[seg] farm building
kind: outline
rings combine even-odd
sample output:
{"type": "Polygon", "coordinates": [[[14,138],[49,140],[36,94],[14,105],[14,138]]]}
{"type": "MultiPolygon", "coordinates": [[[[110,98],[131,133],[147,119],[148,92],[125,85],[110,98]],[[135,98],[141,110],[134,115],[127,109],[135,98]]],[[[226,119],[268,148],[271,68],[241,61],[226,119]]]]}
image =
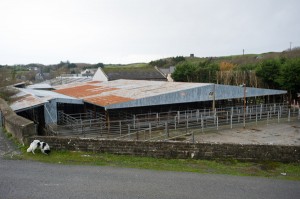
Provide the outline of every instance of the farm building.
{"type": "Polygon", "coordinates": [[[140,80],[161,81],[167,81],[167,76],[159,70],[156,68],[149,67],[145,68],[146,67],[140,68],[123,68],[117,67],[113,68],[98,68],[93,78],[94,81],[111,81],[120,79],[135,80],[140,80]]]}
{"type": "Polygon", "coordinates": [[[224,85],[205,83],[190,83],[157,81],[135,80],[122,80],[106,81],[102,82],[98,81],[82,82],[78,82],[71,84],[54,86],[54,91],[46,91],[18,88],[21,92],[16,96],[14,101],[11,105],[12,109],[18,114],[34,121],[38,126],[41,135],[47,125],[72,123],[75,124],[82,123],[84,117],[91,124],[94,122],[99,122],[108,126],[108,123],[114,121],[129,120],[136,117],[139,114],[156,114],[168,112],[202,109],[211,110],[224,107],[232,107],[240,105],[252,105],[268,103],[283,103],[286,91],[280,90],[264,89],[224,85]]]}

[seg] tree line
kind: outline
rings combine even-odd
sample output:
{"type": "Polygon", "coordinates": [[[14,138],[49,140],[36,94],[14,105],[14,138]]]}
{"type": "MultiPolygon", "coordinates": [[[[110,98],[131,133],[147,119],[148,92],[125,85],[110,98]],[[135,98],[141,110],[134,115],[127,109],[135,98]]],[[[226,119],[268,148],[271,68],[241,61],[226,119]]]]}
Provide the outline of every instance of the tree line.
{"type": "Polygon", "coordinates": [[[245,84],[251,87],[255,87],[287,90],[292,98],[295,99],[300,91],[300,58],[288,58],[283,57],[279,58],[264,59],[256,63],[238,65],[228,61],[216,61],[212,59],[206,59],[205,61],[195,62],[187,60],[181,62],[177,64],[174,72],[172,75],[173,81],[188,82],[193,82],[214,83],[232,85],[238,85],[245,84]]]}

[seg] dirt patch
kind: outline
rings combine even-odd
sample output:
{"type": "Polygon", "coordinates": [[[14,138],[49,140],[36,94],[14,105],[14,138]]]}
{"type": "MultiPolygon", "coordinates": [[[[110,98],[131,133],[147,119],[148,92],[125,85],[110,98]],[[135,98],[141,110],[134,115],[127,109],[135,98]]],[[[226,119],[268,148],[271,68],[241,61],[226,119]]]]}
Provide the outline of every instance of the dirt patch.
{"type": "Polygon", "coordinates": [[[282,145],[300,145],[299,120],[288,122],[279,122],[281,123],[276,122],[265,124],[256,125],[254,124],[245,128],[240,128],[226,129],[207,133],[203,133],[195,134],[195,140],[198,141],[210,142],[219,143],[227,143],[250,144],[259,144],[282,145]]]}

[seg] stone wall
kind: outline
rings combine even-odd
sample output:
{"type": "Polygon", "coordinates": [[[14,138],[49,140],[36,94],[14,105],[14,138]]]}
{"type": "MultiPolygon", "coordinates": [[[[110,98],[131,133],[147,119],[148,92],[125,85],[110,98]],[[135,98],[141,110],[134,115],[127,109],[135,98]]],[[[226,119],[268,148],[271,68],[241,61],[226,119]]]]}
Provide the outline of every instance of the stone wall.
{"type": "Polygon", "coordinates": [[[291,162],[300,162],[300,146],[261,145],[252,145],[230,144],[206,143],[197,143],[173,142],[156,142],[134,141],[103,140],[96,139],[74,138],[48,137],[40,136],[31,137],[31,140],[38,139],[48,143],[52,149],[61,150],[81,151],[104,152],[115,154],[129,155],[144,156],[162,158],[180,158],[184,159],[188,158],[201,159],[232,159],[230,158],[246,161],[268,161],[291,162]]]}
{"type": "Polygon", "coordinates": [[[28,144],[28,138],[32,136],[37,135],[36,128],[34,122],[22,117],[17,115],[7,104],[4,100],[0,98],[0,111],[1,111],[3,127],[9,132],[13,135],[13,137],[17,138],[20,143],[24,144],[28,144]]]}

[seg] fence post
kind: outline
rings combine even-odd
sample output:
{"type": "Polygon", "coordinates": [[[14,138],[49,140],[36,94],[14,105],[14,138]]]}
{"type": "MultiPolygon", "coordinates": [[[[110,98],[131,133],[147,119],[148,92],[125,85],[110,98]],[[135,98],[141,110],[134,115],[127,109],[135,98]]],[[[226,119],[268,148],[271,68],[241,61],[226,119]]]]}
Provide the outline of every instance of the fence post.
{"type": "Polygon", "coordinates": [[[214,124],[216,124],[216,117],[217,113],[216,115],[216,109],[214,109],[213,118],[214,116],[214,124]]]}
{"type": "Polygon", "coordinates": [[[218,129],[218,117],[216,117],[217,127],[217,131],[218,129]]]}
{"type": "Polygon", "coordinates": [[[282,117],[282,106],[280,106],[279,109],[280,113],[280,117],[282,117]]]}
{"type": "Polygon", "coordinates": [[[197,124],[199,120],[199,109],[197,109],[196,114],[197,124]]]}
{"type": "Polygon", "coordinates": [[[178,123],[179,125],[180,119],[180,111],[177,111],[178,123]]]}
{"type": "Polygon", "coordinates": [[[257,124],[258,118],[257,111],[256,112],[256,126],[257,124]]]}
{"type": "Polygon", "coordinates": [[[288,114],[288,122],[290,122],[290,109],[289,107],[288,114]]]}
{"type": "Polygon", "coordinates": [[[149,134],[151,140],[152,127],[151,129],[151,123],[149,123],[149,134]]]}
{"type": "Polygon", "coordinates": [[[169,137],[169,133],[168,124],[169,123],[165,122],[165,126],[166,138],[167,140],[169,137]]]}
{"type": "Polygon", "coordinates": [[[80,124],[81,134],[83,134],[85,138],[85,133],[84,134],[83,127],[82,120],[80,120],[80,124]]]}
{"type": "Polygon", "coordinates": [[[295,116],[295,105],[294,103],[293,110],[293,115],[291,116],[295,116]]]}
{"type": "Polygon", "coordinates": [[[278,109],[278,122],[279,124],[280,113],[278,109]]]}
{"type": "Polygon", "coordinates": [[[204,123],[202,113],[201,115],[201,128],[203,134],[204,123]]]}
{"type": "Polygon", "coordinates": [[[176,131],[176,115],[174,118],[174,127],[176,131]]]}
{"type": "Polygon", "coordinates": [[[261,103],[260,112],[260,119],[261,121],[262,113],[262,105],[261,103]]]}
{"type": "Polygon", "coordinates": [[[130,124],[128,124],[128,134],[129,140],[131,138],[130,131],[130,124]]]}
{"type": "Polygon", "coordinates": [[[267,115],[267,126],[269,123],[269,116],[270,112],[268,110],[267,115]]]}
{"type": "Polygon", "coordinates": [[[136,115],[133,115],[133,127],[135,130],[136,126],[136,115]]]}
{"type": "Polygon", "coordinates": [[[226,119],[228,124],[229,117],[229,114],[227,110],[226,115],[227,113],[226,119]]]}
{"type": "Polygon", "coordinates": [[[232,130],[232,123],[233,115],[231,113],[230,120],[230,126],[232,130]]]}
{"type": "Polygon", "coordinates": [[[187,130],[189,127],[189,117],[187,116],[186,122],[187,120],[186,126],[187,124],[187,130]]]}
{"type": "Polygon", "coordinates": [[[192,143],[195,143],[194,131],[192,131],[192,143]]]}
{"type": "Polygon", "coordinates": [[[122,134],[122,130],[121,121],[119,121],[119,125],[120,137],[122,134]]]}

